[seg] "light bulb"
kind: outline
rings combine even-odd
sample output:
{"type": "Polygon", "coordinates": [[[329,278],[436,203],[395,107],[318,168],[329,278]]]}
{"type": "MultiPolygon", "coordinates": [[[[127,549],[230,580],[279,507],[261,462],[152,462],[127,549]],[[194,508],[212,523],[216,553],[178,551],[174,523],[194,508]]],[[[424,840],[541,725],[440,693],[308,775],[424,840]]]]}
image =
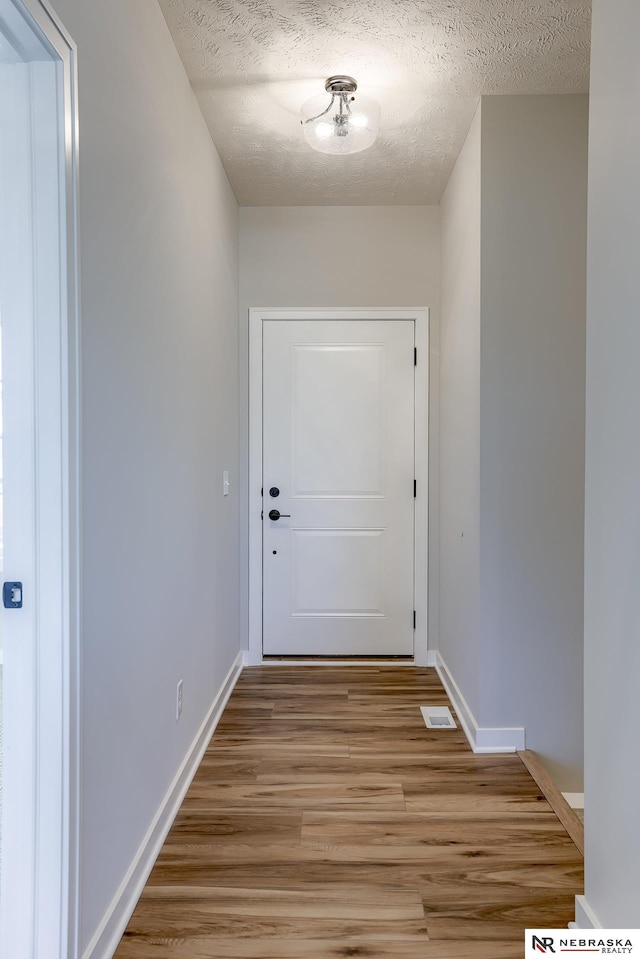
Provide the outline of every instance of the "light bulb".
{"type": "Polygon", "coordinates": [[[314,130],[316,137],[321,140],[325,140],[331,137],[334,132],[334,124],[325,121],[323,122],[319,122],[315,125],[314,130]]]}
{"type": "Polygon", "coordinates": [[[314,97],[304,103],[301,109],[302,115],[302,128],[307,142],[318,152],[333,154],[348,154],[363,151],[373,144],[377,135],[380,116],[380,106],[375,101],[356,92],[358,86],[353,78],[343,76],[329,78],[324,86],[328,94],[314,97]]]}

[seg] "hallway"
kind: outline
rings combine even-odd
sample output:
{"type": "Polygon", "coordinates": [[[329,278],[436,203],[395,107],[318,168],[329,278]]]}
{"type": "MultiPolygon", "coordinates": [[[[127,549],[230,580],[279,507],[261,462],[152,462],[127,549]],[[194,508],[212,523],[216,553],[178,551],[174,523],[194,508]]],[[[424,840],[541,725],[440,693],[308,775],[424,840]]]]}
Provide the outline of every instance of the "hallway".
{"type": "Polygon", "coordinates": [[[371,667],[272,667],[244,669],[118,949],[115,959],[327,959],[353,955],[392,959],[515,959],[522,955],[524,927],[565,926],[574,918],[574,896],[582,892],[582,858],[517,755],[472,755],[462,730],[427,730],[418,706],[448,702],[434,669],[371,667]]]}

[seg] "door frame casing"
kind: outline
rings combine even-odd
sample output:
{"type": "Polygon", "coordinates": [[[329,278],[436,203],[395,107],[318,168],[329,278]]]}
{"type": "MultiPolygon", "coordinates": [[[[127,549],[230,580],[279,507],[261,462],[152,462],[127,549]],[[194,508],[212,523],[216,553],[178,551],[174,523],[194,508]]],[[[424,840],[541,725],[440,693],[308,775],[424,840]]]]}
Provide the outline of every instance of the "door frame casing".
{"type": "MultiPolygon", "coordinates": [[[[80,549],[80,375],[77,55],[75,44],[47,0],[1,0],[0,15],[19,63],[31,69],[30,96],[23,106],[31,111],[31,137],[26,149],[32,170],[30,227],[31,257],[8,283],[10,300],[19,282],[31,307],[26,313],[34,353],[27,408],[33,428],[16,449],[22,458],[17,468],[24,471],[27,460],[22,451],[32,442],[35,453],[30,489],[33,506],[33,552],[36,574],[24,603],[34,628],[29,647],[9,649],[10,632],[5,649],[5,682],[21,684],[15,691],[6,687],[5,744],[5,827],[22,801],[21,821],[25,828],[25,848],[20,848],[20,836],[4,834],[2,910],[0,936],[7,954],[72,959],[77,953],[79,869],[80,549]],[[38,56],[39,43],[49,57],[38,56]],[[24,696],[31,682],[33,694],[24,696]]],[[[5,571],[8,576],[22,574],[19,569],[5,571]]]]}
{"type": "Polygon", "coordinates": [[[428,657],[428,506],[429,444],[428,440],[429,406],[429,309],[423,307],[398,309],[308,308],[249,308],[249,526],[249,611],[248,624],[249,646],[246,659],[248,665],[261,665],[265,663],[263,656],[263,595],[262,508],[263,436],[262,431],[263,409],[263,323],[270,320],[384,321],[407,320],[415,322],[415,342],[418,357],[415,380],[414,448],[417,489],[414,513],[414,601],[416,613],[413,666],[426,666],[428,657]]]}

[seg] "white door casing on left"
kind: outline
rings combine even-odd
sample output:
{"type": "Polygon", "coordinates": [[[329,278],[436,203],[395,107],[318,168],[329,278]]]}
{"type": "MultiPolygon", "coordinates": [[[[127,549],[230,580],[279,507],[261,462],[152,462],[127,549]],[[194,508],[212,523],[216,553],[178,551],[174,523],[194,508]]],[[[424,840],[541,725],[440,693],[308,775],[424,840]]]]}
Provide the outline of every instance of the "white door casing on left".
{"type": "Polygon", "coordinates": [[[24,582],[23,609],[1,609],[4,647],[4,740],[2,893],[0,909],[0,954],[28,959],[57,959],[76,956],[78,805],[79,478],[77,164],[76,51],[73,43],[45,0],[0,0],[0,306],[3,324],[5,507],[5,579],[24,582]]]}
{"type": "Polygon", "coordinates": [[[263,651],[265,655],[346,656],[413,656],[414,402],[414,322],[269,320],[263,324],[263,481],[264,485],[263,564],[263,651]]]}

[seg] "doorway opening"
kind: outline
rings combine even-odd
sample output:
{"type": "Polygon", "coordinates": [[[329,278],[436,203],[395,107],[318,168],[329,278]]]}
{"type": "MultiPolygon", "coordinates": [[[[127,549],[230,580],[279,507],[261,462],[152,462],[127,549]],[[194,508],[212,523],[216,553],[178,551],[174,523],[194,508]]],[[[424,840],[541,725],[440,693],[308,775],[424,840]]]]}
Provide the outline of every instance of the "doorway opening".
{"type": "Polygon", "coordinates": [[[284,310],[250,310],[250,342],[249,663],[315,662],[362,662],[391,657],[418,665],[427,665],[428,367],[428,310],[284,310]]]}
{"type": "Polygon", "coordinates": [[[77,128],[75,47],[45,0],[0,0],[0,293],[2,336],[3,583],[0,622],[3,679],[2,824],[0,891],[0,954],[9,956],[75,955],[77,815],[78,736],[79,533],[77,267],[77,128]]]}

